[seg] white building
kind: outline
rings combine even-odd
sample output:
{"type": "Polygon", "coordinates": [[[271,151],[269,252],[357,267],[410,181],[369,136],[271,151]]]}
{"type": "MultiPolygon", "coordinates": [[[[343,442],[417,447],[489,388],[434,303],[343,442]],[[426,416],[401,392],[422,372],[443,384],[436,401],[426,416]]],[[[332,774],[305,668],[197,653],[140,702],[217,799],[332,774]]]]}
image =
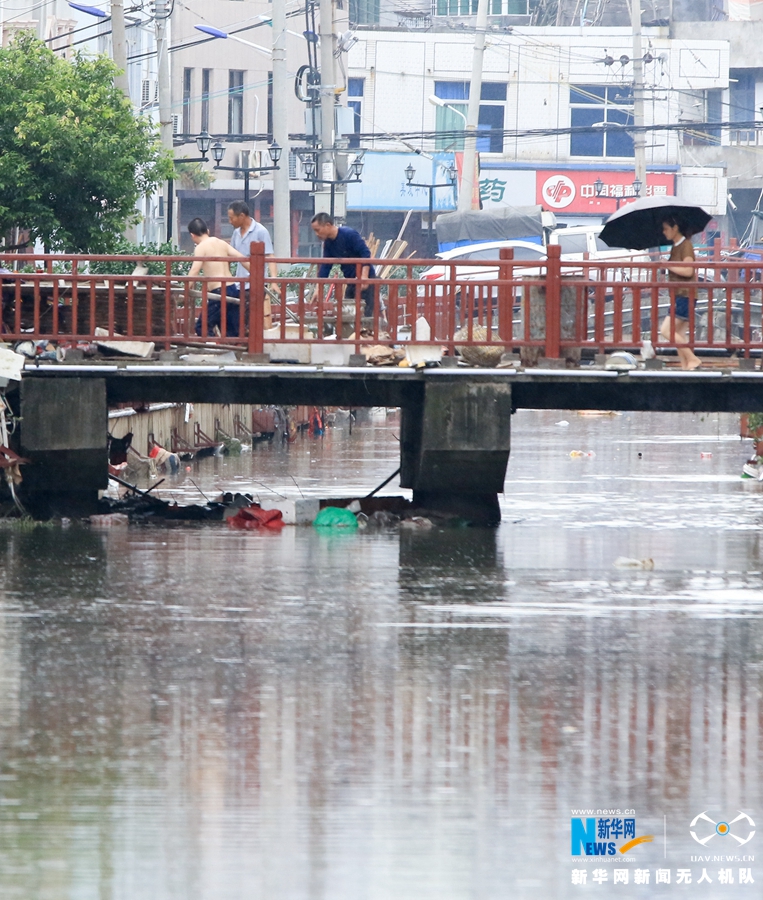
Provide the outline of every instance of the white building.
{"type": "MultiPolygon", "coordinates": [[[[633,123],[632,33],[626,28],[521,27],[508,30],[498,27],[487,36],[479,117],[480,187],[483,206],[541,204],[572,224],[582,217],[603,216],[617,209],[620,198],[633,193],[633,140],[623,126],[633,123]]],[[[349,56],[350,102],[356,108],[360,143],[368,149],[362,186],[349,191],[351,220],[363,220],[367,230],[383,232],[386,218],[393,229],[401,210],[400,195],[405,186],[405,145],[426,153],[462,150],[462,144],[452,133],[462,129],[469,99],[474,28],[457,31],[436,26],[429,31],[365,30],[349,56]],[[394,152],[399,171],[391,174],[385,155],[394,152]],[[427,102],[431,94],[448,104],[444,107],[427,102]],[[375,171],[384,172],[384,179],[374,181],[375,171]]],[[[729,44],[723,40],[671,40],[665,27],[644,27],[643,38],[645,61],[645,125],[655,128],[647,133],[647,192],[675,193],[680,178],[682,194],[694,194],[718,215],[725,213],[725,184],[722,167],[700,173],[680,122],[705,121],[706,105],[729,86],[729,44]]],[[[429,178],[437,171],[411,153],[418,180],[429,178]]],[[[420,190],[415,209],[424,210],[428,197],[420,190]]],[[[438,197],[441,210],[452,204],[444,191],[438,197]]]]}

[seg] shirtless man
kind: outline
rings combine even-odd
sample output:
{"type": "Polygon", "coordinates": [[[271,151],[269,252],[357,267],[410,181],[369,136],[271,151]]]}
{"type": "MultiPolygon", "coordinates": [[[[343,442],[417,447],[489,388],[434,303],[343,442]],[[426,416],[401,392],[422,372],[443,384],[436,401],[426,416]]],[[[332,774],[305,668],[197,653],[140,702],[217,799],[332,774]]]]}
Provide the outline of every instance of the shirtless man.
{"type": "MultiPolygon", "coordinates": [[[[189,223],[188,230],[195,245],[194,260],[189,275],[193,277],[202,274],[209,278],[230,279],[230,268],[228,263],[214,258],[227,257],[237,260],[248,272],[249,268],[248,259],[226,242],[210,235],[205,221],[197,217],[189,223]]],[[[225,286],[226,298],[226,336],[235,337],[239,336],[240,321],[239,284],[227,282],[225,286]]],[[[208,283],[207,329],[210,336],[221,324],[221,281],[212,281],[208,283]]],[[[196,323],[195,329],[197,336],[202,334],[202,320],[200,316],[196,323]]]]}

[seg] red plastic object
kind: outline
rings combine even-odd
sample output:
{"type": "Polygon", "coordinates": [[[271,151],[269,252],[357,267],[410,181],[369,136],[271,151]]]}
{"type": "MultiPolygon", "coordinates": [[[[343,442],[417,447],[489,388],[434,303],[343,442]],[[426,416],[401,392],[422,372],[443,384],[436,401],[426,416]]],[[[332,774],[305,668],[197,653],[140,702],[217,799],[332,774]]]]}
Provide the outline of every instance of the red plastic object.
{"type": "Polygon", "coordinates": [[[264,510],[258,507],[241,508],[236,516],[231,517],[227,519],[228,526],[232,528],[241,529],[256,529],[263,527],[279,529],[283,526],[282,515],[281,510],[264,510]]]}

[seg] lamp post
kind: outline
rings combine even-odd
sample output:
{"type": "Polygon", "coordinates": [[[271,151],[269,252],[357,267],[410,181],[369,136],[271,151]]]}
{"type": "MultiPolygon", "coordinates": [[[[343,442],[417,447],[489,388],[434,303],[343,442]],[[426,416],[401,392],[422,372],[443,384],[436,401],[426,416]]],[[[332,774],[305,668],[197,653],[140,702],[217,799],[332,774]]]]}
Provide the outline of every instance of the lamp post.
{"type": "MultiPolygon", "coordinates": [[[[112,27],[112,58],[119,71],[114,78],[114,86],[123,92],[129,100],[129,87],[127,71],[127,51],[124,10],[123,0],[113,0],[110,4],[112,27]]],[[[67,5],[76,10],[99,19],[106,19],[110,16],[103,9],[82,3],[69,1],[67,5]]]]}
{"type": "Polygon", "coordinates": [[[330,216],[334,219],[335,203],[335,189],[337,185],[361,182],[361,176],[364,165],[362,153],[357,154],[350,166],[350,177],[342,179],[324,179],[316,177],[317,167],[317,157],[322,151],[314,148],[295,150],[301,160],[306,180],[311,182],[313,192],[316,185],[330,185],[330,216]]]}
{"type": "Polygon", "coordinates": [[[277,171],[281,168],[278,164],[282,154],[282,147],[275,141],[268,147],[268,153],[272,162],[271,166],[222,166],[221,163],[225,153],[225,148],[218,140],[212,147],[212,152],[215,162],[214,170],[241,172],[244,177],[244,202],[249,203],[250,194],[249,191],[249,178],[250,174],[271,171],[277,171]]]}
{"type": "MultiPolygon", "coordinates": [[[[273,46],[272,50],[211,26],[195,25],[196,29],[214,38],[232,40],[250,47],[272,58],[273,94],[276,100],[273,104],[272,121],[274,142],[271,147],[278,147],[278,158],[283,152],[289,160],[288,107],[285,101],[287,78],[285,38],[286,33],[285,0],[273,0],[273,46]]],[[[271,152],[273,167],[256,167],[249,170],[237,168],[245,173],[245,199],[248,199],[249,171],[274,171],[273,184],[273,198],[274,220],[273,227],[274,249],[276,256],[287,257],[291,255],[289,166],[279,167],[271,152]]],[[[215,166],[224,169],[228,167],[215,166]]]]}
{"type": "MultiPolygon", "coordinates": [[[[433,94],[428,96],[428,101],[431,105],[449,110],[462,118],[464,122],[465,131],[468,127],[468,121],[467,116],[456,107],[435,95],[433,94]]],[[[464,188],[465,168],[462,167],[462,180],[461,187],[457,193],[457,197],[459,209],[461,208],[461,198],[464,188]]],[[[468,204],[465,208],[471,208],[471,198],[470,196],[468,204]]],[[[455,177],[453,182],[455,185],[455,177]]]]}
{"type": "Polygon", "coordinates": [[[436,238],[433,242],[433,199],[434,191],[438,188],[446,187],[452,189],[454,188],[457,173],[454,165],[449,166],[446,171],[451,183],[422,184],[413,182],[415,175],[415,170],[411,163],[404,170],[408,186],[413,187],[424,188],[428,190],[429,220],[429,248],[431,256],[433,259],[437,251],[437,247],[436,238]]]}
{"type": "MultiPolygon", "coordinates": [[[[204,163],[209,161],[207,156],[211,146],[212,138],[205,130],[196,137],[196,144],[201,156],[193,159],[188,159],[174,160],[175,163],[204,163]]],[[[174,178],[169,178],[167,184],[167,191],[166,242],[170,243],[173,235],[172,231],[174,198],[174,178]]]]}
{"type": "MultiPolygon", "coordinates": [[[[639,198],[640,196],[643,185],[640,179],[637,178],[632,182],[633,194],[635,198],[639,198]]],[[[601,178],[598,176],[593,186],[597,197],[602,197],[604,189],[604,184],[601,178]]],[[[616,205],[616,210],[619,210],[621,202],[625,197],[615,197],[616,205]]]]}

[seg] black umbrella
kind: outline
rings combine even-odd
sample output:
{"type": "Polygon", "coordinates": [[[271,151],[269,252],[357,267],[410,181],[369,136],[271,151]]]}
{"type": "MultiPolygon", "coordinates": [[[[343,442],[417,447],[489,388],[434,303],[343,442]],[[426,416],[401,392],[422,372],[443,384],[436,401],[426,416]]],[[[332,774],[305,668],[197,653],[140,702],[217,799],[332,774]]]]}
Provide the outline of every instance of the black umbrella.
{"type": "Polygon", "coordinates": [[[662,195],[641,198],[624,206],[609,217],[600,235],[601,239],[611,247],[620,247],[640,250],[663,245],[669,243],[663,235],[662,224],[666,217],[674,217],[683,235],[690,236],[703,230],[712,217],[699,206],[681,201],[676,196],[662,195]]]}

